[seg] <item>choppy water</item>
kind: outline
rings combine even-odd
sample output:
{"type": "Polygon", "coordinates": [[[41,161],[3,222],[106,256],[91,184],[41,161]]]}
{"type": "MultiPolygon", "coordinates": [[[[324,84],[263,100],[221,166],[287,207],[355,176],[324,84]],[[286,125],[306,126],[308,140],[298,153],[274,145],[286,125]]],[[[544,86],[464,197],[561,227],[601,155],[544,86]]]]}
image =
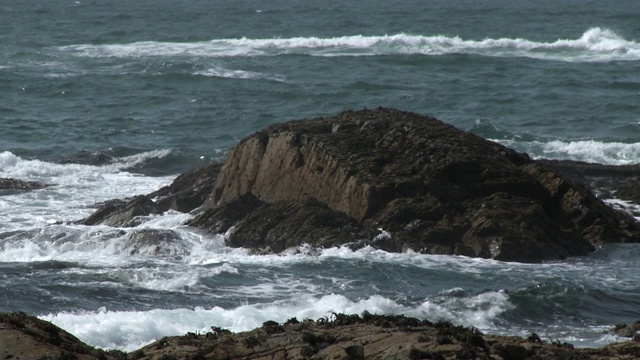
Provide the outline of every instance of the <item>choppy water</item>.
{"type": "Polygon", "coordinates": [[[159,337],[222,326],[238,331],[254,328],[264,321],[327,316],[330,311],[400,313],[434,320],[444,319],[494,333],[523,335],[529,332],[583,346],[598,346],[617,339],[603,333],[611,324],[640,320],[640,248],[633,245],[610,246],[589,257],[539,265],[513,264],[459,257],[385,253],[369,248],[357,251],[336,248],[315,252],[303,248],[284,255],[254,256],[241,249],[225,248],[223,235],[213,236],[179,225],[190,216],[176,213],[154,216],[134,230],[55,224],[88,216],[94,202],[151,192],[189,168],[224,159],[228,149],[243,137],[274,122],[334,114],[345,109],[387,106],[433,115],[458,127],[539,157],[584,160],[612,164],[638,163],[640,153],[640,10],[635,1],[366,1],[209,1],[0,1],[0,177],[42,181],[56,185],[35,192],[0,195],[0,311],[24,311],[52,321],[94,346],[132,350],[159,337]],[[171,230],[180,237],[161,255],[130,242],[131,233],[144,229],[171,230]]]}

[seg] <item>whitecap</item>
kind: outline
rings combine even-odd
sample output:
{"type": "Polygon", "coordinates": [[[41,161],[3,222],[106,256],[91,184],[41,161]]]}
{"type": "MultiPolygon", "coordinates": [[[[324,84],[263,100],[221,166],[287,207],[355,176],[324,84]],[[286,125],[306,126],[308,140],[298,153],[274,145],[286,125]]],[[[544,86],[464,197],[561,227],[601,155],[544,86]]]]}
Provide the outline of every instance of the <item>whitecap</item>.
{"type": "Polygon", "coordinates": [[[256,79],[261,80],[269,80],[281,82],[285,81],[283,76],[279,75],[263,74],[263,73],[248,71],[227,69],[219,67],[213,67],[208,69],[195,72],[194,75],[198,75],[203,76],[224,78],[254,80],[256,79]]]}
{"type": "MultiPolygon", "coordinates": [[[[625,39],[610,29],[594,27],[587,30],[578,39],[558,39],[548,42],[535,41],[518,38],[489,38],[478,40],[464,39],[458,36],[397,34],[377,36],[353,35],[328,38],[302,37],[259,39],[240,38],[232,39],[218,39],[202,42],[179,43],[148,41],[123,44],[84,44],[59,47],[58,50],[85,57],[105,57],[128,58],[153,57],[223,57],[276,56],[284,54],[298,54],[316,56],[363,56],[386,55],[421,55],[432,56],[452,54],[470,54],[493,57],[525,57],[551,61],[584,62],[632,61],[640,60],[640,43],[625,39]]],[[[232,71],[224,76],[248,76],[244,73],[236,73],[232,71]]],[[[219,69],[206,70],[203,75],[208,72],[215,76],[219,69]]]]}

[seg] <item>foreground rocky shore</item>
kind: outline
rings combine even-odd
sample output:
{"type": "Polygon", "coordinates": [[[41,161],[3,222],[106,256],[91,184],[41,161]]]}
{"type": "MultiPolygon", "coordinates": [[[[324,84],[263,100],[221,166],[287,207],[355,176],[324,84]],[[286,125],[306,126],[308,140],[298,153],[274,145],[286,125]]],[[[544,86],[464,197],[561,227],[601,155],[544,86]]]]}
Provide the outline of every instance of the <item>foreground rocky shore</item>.
{"type": "Polygon", "coordinates": [[[303,359],[461,359],[498,359],[509,360],[542,359],[640,359],[640,341],[631,341],[610,345],[596,349],[575,349],[570,344],[560,343],[551,339],[542,339],[533,333],[525,338],[485,335],[476,329],[456,326],[446,322],[435,323],[402,316],[373,315],[365,312],[361,315],[332,314],[326,319],[300,321],[294,318],[282,324],[271,321],[265,322],[259,329],[235,334],[212,325],[211,332],[163,338],[138,350],[128,353],[95,349],[83,343],[72,335],[50,323],[22,313],[0,313],[0,359],[47,359],[55,360],[79,359],[150,360],[195,359],[262,359],[266,360],[303,359]]]}

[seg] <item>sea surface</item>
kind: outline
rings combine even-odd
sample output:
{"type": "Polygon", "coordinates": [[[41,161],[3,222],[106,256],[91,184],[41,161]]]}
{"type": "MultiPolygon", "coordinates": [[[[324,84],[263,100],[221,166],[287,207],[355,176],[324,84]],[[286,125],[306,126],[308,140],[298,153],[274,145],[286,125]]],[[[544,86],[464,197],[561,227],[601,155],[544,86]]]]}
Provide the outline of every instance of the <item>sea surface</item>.
{"type": "Polygon", "coordinates": [[[636,164],[640,159],[640,5],[637,0],[493,0],[363,1],[341,0],[119,0],[0,0],[0,177],[45,182],[54,186],[32,192],[0,194],[0,311],[23,311],[55,323],[93,346],[130,351],[162,337],[219,326],[235,331],[250,330],[265,321],[331,317],[331,312],[404,314],[434,321],[447,320],[495,334],[526,335],[534,331],[545,340],[568,342],[578,346],[600,346],[620,339],[605,333],[613,324],[640,320],[640,245],[611,245],[585,257],[534,265],[451,256],[388,253],[371,248],[354,251],[344,248],[315,250],[302,247],[280,255],[250,255],[247,250],[225,247],[225,234],[212,235],[181,225],[193,215],[170,212],[150,217],[136,228],[73,225],[69,222],[88,216],[96,202],[150,192],[171,182],[179,173],[225,158],[230,148],[244,137],[271,124],[288,120],[333,115],[343,110],[387,106],[432,115],[459,128],[499,142],[537,158],[571,159],[610,164],[636,164]],[[142,229],[171,230],[180,236],[160,253],[133,245],[128,237],[142,229]]]}

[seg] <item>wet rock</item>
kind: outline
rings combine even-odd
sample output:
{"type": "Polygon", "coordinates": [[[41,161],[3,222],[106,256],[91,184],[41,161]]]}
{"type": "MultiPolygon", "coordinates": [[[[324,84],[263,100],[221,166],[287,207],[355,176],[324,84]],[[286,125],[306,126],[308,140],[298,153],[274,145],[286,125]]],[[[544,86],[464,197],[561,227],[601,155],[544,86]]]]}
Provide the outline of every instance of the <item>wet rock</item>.
{"type": "MultiPolygon", "coordinates": [[[[203,208],[210,214],[227,211],[243,196],[253,196],[265,204],[253,208],[237,225],[229,240],[229,245],[253,248],[269,248],[274,252],[306,242],[319,246],[330,246],[357,240],[382,228],[391,236],[369,238],[374,246],[391,251],[413,250],[428,253],[455,254],[511,261],[536,262],[588,254],[594,247],[607,242],[640,242],[640,227],[630,215],[613,210],[597,199],[585,184],[511,149],[456,129],[433,118],[396,110],[380,108],[376,110],[346,111],[334,117],[290,122],[274,125],[245,139],[232,149],[203,208]]],[[[217,231],[228,226],[213,226],[205,221],[193,225],[217,231]]]]}
{"type": "Polygon", "coordinates": [[[148,195],[151,199],[156,198],[156,202],[162,209],[172,209],[181,212],[189,212],[196,208],[201,206],[213,189],[217,176],[223,164],[210,164],[179,176],[169,185],[162,188],[148,195]]]}
{"type": "Polygon", "coordinates": [[[160,214],[170,209],[182,212],[189,212],[202,205],[212,189],[221,166],[220,164],[211,164],[179,176],[169,185],[147,195],[141,195],[128,199],[115,199],[102,203],[94,213],[78,222],[87,225],[93,225],[102,224],[117,227],[131,227],[136,226],[144,222],[144,217],[153,214],[160,214]]]}
{"type": "Polygon", "coordinates": [[[187,222],[187,225],[205,229],[213,233],[226,233],[230,228],[238,223],[254,211],[265,205],[265,203],[252,194],[248,193],[240,196],[222,205],[207,209],[193,219],[187,222]]]}
{"type": "Polygon", "coordinates": [[[81,224],[88,225],[94,225],[101,224],[116,227],[135,227],[144,221],[139,217],[163,213],[163,209],[148,197],[143,195],[139,195],[129,200],[111,200],[104,203],[90,216],[80,221],[81,224]]]}
{"type": "Polygon", "coordinates": [[[130,255],[141,254],[159,256],[183,256],[188,254],[189,250],[181,241],[179,234],[172,230],[158,229],[138,229],[132,231],[128,238],[124,243],[124,248],[129,250],[130,255]]]}
{"type": "Polygon", "coordinates": [[[292,247],[307,244],[317,247],[330,247],[348,244],[353,244],[363,240],[371,239],[379,232],[369,228],[365,228],[356,221],[342,213],[332,210],[325,205],[312,198],[300,200],[282,201],[270,204],[266,204],[251,213],[238,223],[236,229],[230,235],[227,241],[228,245],[236,247],[245,247],[263,250],[267,249],[272,252],[280,252],[292,247]]]}
{"type": "Polygon", "coordinates": [[[640,175],[639,177],[635,177],[627,179],[619,188],[615,193],[616,197],[621,199],[630,201],[636,204],[640,204],[640,175]]]}
{"type": "Polygon", "coordinates": [[[93,152],[85,150],[82,150],[74,154],[62,156],[56,159],[55,158],[55,162],[62,164],[84,164],[96,166],[100,166],[112,163],[113,161],[114,155],[111,150],[101,151],[97,151],[93,152]]]}
{"type": "Polygon", "coordinates": [[[43,183],[32,181],[26,181],[14,179],[4,178],[0,178],[0,195],[7,195],[14,194],[20,192],[35,190],[45,188],[49,185],[43,183]]]}
{"type": "Polygon", "coordinates": [[[601,198],[605,199],[618,198],[632,201],[640,205],[640,195],[638,192],[638,187],[640,180],[640,165],[609,165],[569,160],[556,160],[540,159],[539,162],[557,172],[567,176],[586,187],[590,188],[601,198]]]}

